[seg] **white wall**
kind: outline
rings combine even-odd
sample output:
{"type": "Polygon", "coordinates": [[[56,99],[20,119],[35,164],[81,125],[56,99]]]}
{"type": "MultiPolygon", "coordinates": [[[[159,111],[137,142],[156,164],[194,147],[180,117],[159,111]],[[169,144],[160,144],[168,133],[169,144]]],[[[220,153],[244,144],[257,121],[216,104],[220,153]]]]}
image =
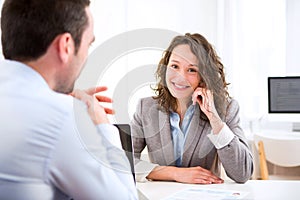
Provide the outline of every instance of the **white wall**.
{"type": "Polygon", "coordinates": [[[216,27],[217,25],[216,20],[217,13],[216,6],[217,0],[150,0],[115,0],[111,1],[97,0],[92,0],[92,4],[91,6],[96,22],[95,26],[97,41],[96,39],[96,44],[100,44],[104,41],[116,35],[126,31],[143,28],[156,28],[169,29],[180,33],[191,32],[199,32],[204,34],[211,42],[215,43],[216,37],[216,27]]]}
{"type": "MultiPolygon", "coordinates": [[[[190,0],[115,0],[111,1],[97,0],[92,0],[91,9],[95,19],[95,32],[96,40],[90,50],[90,55],[94,55],[98,48],[120,34],[139,29],[152,28],[157,28],[169,30],[182,34],[189,32],[198,32],[202,34],[214,45],[222,60],[227,74],[227,79],[232,83],[230,87],[231,93],[240,102],[242,117],[247,120],[251,119],[252,115],[259,116],[266,111],[266,84],[265,80],[267,76],[294,75],[299,75],[300,71],[298,55],[300,43],[300,29],[298,25],[300,18],[300,1],[296,0],[190,0]]],[[[109,64],[98,62],[88,63],[94,67],[84,69],[76,87],[85,87],[97,84],[108,85],[110,89],[107,93],[111,97],[118,82],[131,71],[143,65],[156,65],[162,55],[162,50],[152,49],[139,49],[133,52],[128,52],[114,58],[109,64]],[[93,80],[92,76],[97,77],[97,82],[93,80]]],[[[125,91],[132,97],[124,102],[124,106],[129,107],[130,116],[134,110],[136,102],[139,97],[152,95],[148,84],[133,91],[125,91]]],[[[108,51],[97,56],[104,59],[108,51]]],[[[139,39],[152,40],[152,35],[139,39]]],[[[108,49],[114,53],[114,49],[108,44],[108,49]]],[[[141,74],[141,76],[151,76],[148,74],[141,74]]],[[[114,47],[116,53],[119,49],[114,47]]]]}
{"type": "Polygon", "coordinates": [[[287,30],[286,28],[287,34],[286,55],[287,60],[286,65],[286,71],[287,75],[300,75],[300,61],[299,57],[300,47],[300,28],[299,24],[300,20],[300,1],[298,0],[286,0],[287,4],[287,30]]]}

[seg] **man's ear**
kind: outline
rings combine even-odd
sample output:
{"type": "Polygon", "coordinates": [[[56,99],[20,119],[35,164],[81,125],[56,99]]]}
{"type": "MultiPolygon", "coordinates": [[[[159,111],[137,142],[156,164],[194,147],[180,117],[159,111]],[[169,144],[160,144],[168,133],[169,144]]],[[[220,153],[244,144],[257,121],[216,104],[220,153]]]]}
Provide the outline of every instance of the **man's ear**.
{"type": "Polygon", "coordinates": [[[63,33],[65,34],[61,34],[58,39],[58,55],[60,60],[64,63],[68,63],[70,58],[73,56],[75,50],[75,46],[74,41],[70,33],[63,33]]]}

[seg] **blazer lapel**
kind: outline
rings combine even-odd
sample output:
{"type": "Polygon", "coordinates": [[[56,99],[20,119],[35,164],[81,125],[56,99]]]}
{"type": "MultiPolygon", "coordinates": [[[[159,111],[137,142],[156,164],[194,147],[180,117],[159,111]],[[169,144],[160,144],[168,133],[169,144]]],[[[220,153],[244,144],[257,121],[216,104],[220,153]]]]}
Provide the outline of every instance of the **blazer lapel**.
{"type": "Polygon", "coordinates": [[[174,152],[173,148],[173,144],[171,134],[170,123],[169,119],[169,115],[164,112],[160,110],[159,113],[159,127],[161,140],[162,148],[162,152],[165,160],[165,164],[168,165],[175,165],[174,152]]]}
{"type": "Polygon", "coordinates": [[[207,125],[207,122],[201,121],[200,120],[200,110],[199,106],[196,106],[194,114],[187,133],[188,134],[184,145],[184,149],[182,161],[182,166],[189,166],[190,160],[191,160],[197,146],[202,135],[203,131],[207,125]]]}

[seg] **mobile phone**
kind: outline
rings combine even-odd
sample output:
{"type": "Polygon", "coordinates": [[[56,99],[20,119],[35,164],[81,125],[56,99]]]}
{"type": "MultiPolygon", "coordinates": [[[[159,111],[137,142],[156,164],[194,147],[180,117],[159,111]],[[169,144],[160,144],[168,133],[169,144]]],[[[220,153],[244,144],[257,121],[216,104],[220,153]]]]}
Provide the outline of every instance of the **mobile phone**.
{"type": "Polygon", "coordinates": [[[197,99],[202,102],[203,98],[200,94],[199,96],[198,94],[197,99]]]}

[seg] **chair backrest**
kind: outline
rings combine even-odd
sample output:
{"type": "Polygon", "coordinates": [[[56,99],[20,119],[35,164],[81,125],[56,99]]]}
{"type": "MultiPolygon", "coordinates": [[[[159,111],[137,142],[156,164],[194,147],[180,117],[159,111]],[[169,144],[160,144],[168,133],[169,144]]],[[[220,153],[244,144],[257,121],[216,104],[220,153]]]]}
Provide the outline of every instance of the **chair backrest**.
{"type": "Polygon", "coordinates": [[[263,141],[258,141],[258,145],[259,161],[261,177],[262,180],[268,180],[269,178],[269,174],[267,164],[265,153],[263,141]]]}
{"type": "Polygon", "coordinates": [[[273,164],[284,167],[293,167],[300,166],[300,139],[298,138],[293,139],[289,138],[290,139],[278,138],[274,138],[261,135],[254,135],[254,139],[256,147],[259,149],[258,146],[258,142],[262,140],[265,153],[266,160],[273,164]]]}
{"type": "Polygon", "coordinates": [[[134,163],[133,154],[133,145],[132,141],[131,128],[129,124],[113,124],[118,128],[121,142],[123,150],[124,150],[129,162],[131,167],[131,171],[133,176],[134,181],[136,180],[135,177],[134,163]]]}

